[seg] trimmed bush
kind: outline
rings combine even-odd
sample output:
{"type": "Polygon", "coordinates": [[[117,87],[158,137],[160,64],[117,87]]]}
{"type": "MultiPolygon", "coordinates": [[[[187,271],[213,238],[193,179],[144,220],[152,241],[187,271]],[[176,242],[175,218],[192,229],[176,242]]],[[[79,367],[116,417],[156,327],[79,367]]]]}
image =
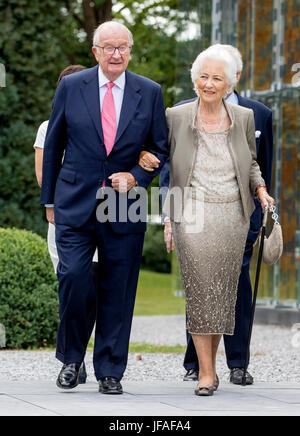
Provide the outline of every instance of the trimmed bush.
{"type": "Polygon", "coordinates": [[[0,323],[4,325],[6,330],[6,348],[20,348],[24,349],[55,345],[58,322],[58,309],[57,280],[48,251],[46,241],[36,234],[25,230],[11,229],[0,229],[0,323]]]}
{"type": "Polygon", "coordinates": [[[142,260],[142,268],[147,270],[151,270],[156,272],[169,273],[171,272],[171,254],[167,254],[164,238],[163,226],[159,225],[148,225],[147,230],[145,237],[142,260]]]}

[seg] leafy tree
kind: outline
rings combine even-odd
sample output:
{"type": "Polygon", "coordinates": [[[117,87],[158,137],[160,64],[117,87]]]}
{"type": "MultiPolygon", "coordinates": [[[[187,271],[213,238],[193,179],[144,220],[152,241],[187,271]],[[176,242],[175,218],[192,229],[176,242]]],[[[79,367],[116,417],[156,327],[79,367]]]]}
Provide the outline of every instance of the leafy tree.
{"type": "MultiPolygon", "coordinates": [[[[97,25],[106,20],[117,19],[129,27],[133,32],[135,43],[132,53],[132,59],[130,63],[130,69],[137,73],[151,78],[162,85],[166,106],[172,105],[177,101],[194,95],[189,73],[192,62],[198,52],[209,45],[211,29],[210,28],[211,2],[207,0],[155,0],[142,1],[132,0],[98,0],[93,2],[82,0],[78,1],[66,0],[63,3],[68,15],[74,18],[73,22],[73,32],[68,29],[64,39],[67,40],[71,33],[80,34],[85,42],[82,44],[83,54],[86,58],[88,52],[91,65],[95,62],[91,53],[93,32],[97,25]]],[[[69,55],[74,54],[74,41],[71,45],[72,50],[68,50],[69,55]]]]}
{"type": "Polygon", "coordinates": [[[66,1],[65,4],[68,11],[73,17],[80,27],[85,30],[88,43],[90,50],[92,46],[93,35],[95,28],[100,24],[106,21],[110,21],[112,18],[112,0],[95,0],[92,2],[89,0],[83,0],[80,2],[75,2],[66,1]],[[80,4],[81,3],[81,14],[80,11],[80,4]]]}
{"type": "Polygon", "coordinates": [[[43,219],[44,212],[39,203],[39,190],[35,178],[33,145],[38,125],[49,117],[52,99],[58,74],[68,61],[58,42],[60,38],[60,29],[64,24],[66,19],[58,5],[58,1],[48,0],[41,1],[35,0],[12,0],[8,2],[4,0],[0,0],[0,62],[6,66],[6,88],[0,88],[0,165],[1,169],[0,190],[0,226],[5,227],[15,226],[34,230],[43,234],[47,225],[43,219]]]}
{"type": "Polygon", "coordinates": [[[46,226],[43,209],[39,204],[39,192],[34,173],[34,153],[32,147],[39,124],[49,117],[58,74],[66,65],[79,63],[89,67],[95,64],[91,50],[93,29],[100,23],[113,18],[124,22],[133,32],[135,41],[130,68],[134,72],[150,77],[162,85],[166,106],[172,106],[176,101],[194,96],[189,75],[191,63],[206,41],[202,32],[209,33],[210,2],[193,0],[147,0],[142,1],[130,0],[43,0],[43,2],[36,0],[0,0],[0,62],[6,66],[6,88],[0,88],[0,224],[3,228],[12,226],[33,230],[41,234],[45,234],[46,226]],[[196,30],[192,36],[188,35],[191,27],[196,30]]]}

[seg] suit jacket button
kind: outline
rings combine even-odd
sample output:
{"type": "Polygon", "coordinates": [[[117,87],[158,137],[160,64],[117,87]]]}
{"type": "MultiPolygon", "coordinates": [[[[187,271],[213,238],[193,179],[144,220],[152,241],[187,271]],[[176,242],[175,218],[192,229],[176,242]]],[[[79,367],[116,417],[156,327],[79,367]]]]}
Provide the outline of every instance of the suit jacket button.
{"type": "Polygon", "coordinates": [[[108,161],[106,159],[104,162],[105,165],[108,165],[108,161]]]}

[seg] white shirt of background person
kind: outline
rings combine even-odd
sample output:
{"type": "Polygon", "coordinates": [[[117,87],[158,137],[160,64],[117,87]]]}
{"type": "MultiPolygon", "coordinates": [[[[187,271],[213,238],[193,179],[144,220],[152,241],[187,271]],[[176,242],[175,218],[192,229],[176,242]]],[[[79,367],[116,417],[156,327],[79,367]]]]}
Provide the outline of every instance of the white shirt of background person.
{"type": "MultiPolygon", "coordinates": [[[[56,273],[59,260],[57,250],[55,239],[55,226],[49,222],[47,238],[48,249],[54,269],[55,273],[56,273]]],[[[35,142],[33,147],[43,149],[45,143],[45,139],[49,121],[47,120],[42,123],[39,128],[37,134],[35,142]]],[[[93,258],[93,262],[98,262],[98,253],[96,248],[96,250],[93,258]]]]}

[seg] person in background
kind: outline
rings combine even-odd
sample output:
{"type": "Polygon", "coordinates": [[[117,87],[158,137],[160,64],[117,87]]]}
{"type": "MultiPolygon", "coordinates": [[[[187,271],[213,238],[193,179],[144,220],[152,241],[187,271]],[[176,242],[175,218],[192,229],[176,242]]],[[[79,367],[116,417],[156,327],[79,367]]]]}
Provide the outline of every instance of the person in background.
{"type": "MultiPolygon", "coordinates": [[[[45,120],[39,127],[34,145],[35,153],[35,171],[38,184],[41,188],[42,184],[42,173],[43,163],[44,145],[49,121],[45,120]]],[[[48,249],[54,269],[55,273],[57,272],[57,266],[59,261],[55,239],[55,225],[49,222],[47,237],[48,249]]],[[[95,308],[96,306],[96,296],[94,292],[89,293],[88,315],[89,331],[91,336],[95,324],[96,314],[95,308]]],[[[82,65],[68,65],[60,74],[57,83],[58,86],[62,78],[68,75],[79,72],[86,69],[86,67],[82,65]]],[[[94,256],[92,266],[92,273],[97,286],[98,274],[98,254],[96,249],[94,256]]],[[[83,363],[80,372],[79,379],[79,383],[83,384],[86,382],[87,376],[85,364],[83,363]]]]}
{"type": "MultiPolygon", "coordinates": [[[[274,203],[274,199],[269,196],[256,159],[256,143],[253,111],[225,101],[236,85],[237,79],[237,70],[235,61],[224,47],[210,47],[199,55],[193,64],[191,75],[198,98],[194,101],[167,110],[167,118],[169,130],[170,158],[170,177],[169,190],[164,205],[164,212],[170,218],[171,226],[166,224],[165,237],[168,252],[176,247],[186,297],[187,319],[187,328],[193,340],[197,355],[199,371],[198,384],[194,393],[198,396],[212,396],[218,387],[219,381],[216,370],[216,355],[222,335],[233,335],[235,324],[235,311],[238,283],[251,216],[255,208],[254,195],[258,197],[262,207],[274,203]],[[204,228],[195,233],[190,233],[184,220],[176,220],[176,213],[171,206],[172,187],[183,188],[189,187],[196,191],[194,199],[197,211],[202,208],[204,216],[204,228]],[[204,200],[197,196],[199,192],[203,193],[204,200]]],[[[149,162],[140,163],[149,166],[149,162]]]]}
{"type": "MultiPolygon", "coordinates": [[[[249,364],[246,360],[247,341],[250,321],[252,301],[252,289],[250,277],[250,264],[253,253],[253,247],[258,237],[261,226],[262,218],[262,212],[258,199],[255,199],[255,209],[250,220],[250,228],[248,233],[238,287],[236,307],[235,330],[233,336],[224,335],[224,341],[228,367],[230,371],[230,382],[241,385],[244,366],[249,364]]],[[[268,191],[270,190],[271,184],[273,147],[272,111],[259,101],[243,97],[234,89],[229,94],[226,101],[251,109],[254,113],[257,159],[260,169],[268,191]]],[[[187,371],[184,377],[184,381],[197,380],[199,371],[197,355],[192,338],[187,331],[187,348],[184,360],[184,367],[187,371]]],[[[238,49],[230,45],[216,44],[215,47],[222,47],[228,51],[235,61],[237,70],[237,83],[239,82],[243,69],[243,62],[241,54],[238,49]]],[[[169,161],[167,161],[160,174],[160,187],[164,187],[169,186],[169,161]]],[[[141,161],[149,167],[157,165],[157,159],[144,151],[141,157],[141,161]]],[[[165,230],[165,235],[169,235],[170,222],[168,217],[163,216],[166,223],[165,230]]],[[[247,370],[246,377],[246,383],[250,385],[254,383],[253,377],[247,370]]],[[[196,99],[192,99],[178,103],[178,105],[188,103],[196,99]]]]}

